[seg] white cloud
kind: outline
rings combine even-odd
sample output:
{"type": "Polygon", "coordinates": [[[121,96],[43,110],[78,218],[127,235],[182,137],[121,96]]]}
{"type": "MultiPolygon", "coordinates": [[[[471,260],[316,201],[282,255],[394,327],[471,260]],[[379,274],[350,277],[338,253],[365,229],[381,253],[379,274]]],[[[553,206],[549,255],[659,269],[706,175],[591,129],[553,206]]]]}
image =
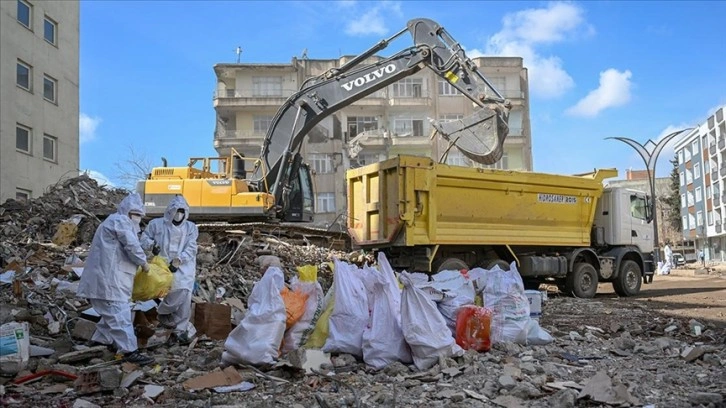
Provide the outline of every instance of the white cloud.
{"type": "MultiPolygon", "coordinates": [[[[375,35],[382,36],[388,33],[388,29],[385,22],[385,16],[392,14],[401,15],[400,2],[394,2],[384,1],[377,4],[367,11],[355,18],[351,18],[347,25],[345,30],[346,34],[353,36],[360,36],[375,35]]],[[[347,8],[351,8],[357,4],[343,4],[347,8]]],[[[364,4],[371,4],[369,3],[361,3],[364,4]]]]}
{"type": "Polygon", "coordinates": [[[96,136],[96,130],[98,126],[102,121],[100,118],[94,117],[89,116],[84,113],[80,113],[79,120],[79,129],[80,143],[88,142],[94,140],[96,136]]]}
{"type": "Polygon", "coordinates": [[[518,56],[523,58],[525,67],[529,70],[530,87],[532,94],[544,98],[554,98],[560,96],[574,86],[574,82],[572,78],[565,70],[561,59],[556,56],[544,56],[535,49],[539,45],[546,45],[564,41],[583,31],[587,34],[592,34],[595,30],[585,22],[583,9],[576,5],[568,2],[549,3],[547,8],[527,9],[505,15],[502,29],[491,37],[487,45],[487,54],[503,56],[518,56]]]}
{"type": "Polygon", "coordinates": [[[117,187],[114,183],[110,181],[110,179],[103,174],[97,171],[93,170],[85,170],[84,173],[85,173],[91,178],[95,180],[99,185],[103,186],[103,185],[111,187],[117,187]]]}
{"type": "Polygon", "coordinates": [[[621,72],[612,68],[600,73],[600,80],[598,88],[590,92],[573,106],[567,109],[566,113],[576,116],[591,117],[595,117],[602,111],[609,108],[623,105],[630,101],[631,95],[630,89],[632,84],[631,81],[632,73],[628,70],[621,72]]]}

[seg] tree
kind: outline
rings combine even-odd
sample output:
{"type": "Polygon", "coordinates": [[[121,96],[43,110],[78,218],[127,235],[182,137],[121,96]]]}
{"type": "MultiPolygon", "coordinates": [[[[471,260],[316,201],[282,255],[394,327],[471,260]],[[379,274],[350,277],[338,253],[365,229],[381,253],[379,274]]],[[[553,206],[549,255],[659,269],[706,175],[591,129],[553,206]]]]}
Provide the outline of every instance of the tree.
{"type": "Polygon", "coordinates": [[[116,172],[115,177],[120,187],[133,191],[135,188],[138,181],[147,179],[153,166],[150,160],[145,153],[136,151],[132,146],[128,146],[128,156],[123,160],[115,162],[114,165],[116,172]]]}
{"type": "Polygon", "coordinates": [[[680,181],[677,155],[670,161],[673,166],[670,176],[670,193],[664,198],[662,200],[664,204],[665,219],[675,231],[682,232],[681,213],[681,207],[682,205],[680,195],[680,181]]]}

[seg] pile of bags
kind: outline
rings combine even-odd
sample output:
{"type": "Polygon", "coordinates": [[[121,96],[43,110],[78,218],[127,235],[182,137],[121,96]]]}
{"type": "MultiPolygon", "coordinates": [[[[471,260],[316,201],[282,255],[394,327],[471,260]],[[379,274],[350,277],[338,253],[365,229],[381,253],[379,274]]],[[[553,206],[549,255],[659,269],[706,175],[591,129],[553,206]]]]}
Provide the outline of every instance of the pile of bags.
{"type": "Polygon", "coordinates": [[[529,315],[529,302],[524,293],[523,283],[513,263],[507,272],[499,268],[488,270],[479,268],[468,271],[445,271],[432,276],[431,282],[426,274],[402,272],[397,277],[383,253],[379,253],[377,268],[366,266],[362,267],[334,260],[334,283],[325,296],[317,279],[317,268],[310,266],[300,268],[288,287],[281,269],[273,266],[268,268],[263,277],[254,287],[248,301],[248,313],[226,339],[222,359],[223,365],[241,364],[264,365],[274,363],[281,355],[299,348],[320,349],[325,352],[351,354],[375,369],[380,369],[393,362],[412,363],[420,370],[428,369],[444,357],[460,356],[464,349],[488,351],[492,343],[513,341],[525,344],[545,344],[553,340],[529,315]]]}

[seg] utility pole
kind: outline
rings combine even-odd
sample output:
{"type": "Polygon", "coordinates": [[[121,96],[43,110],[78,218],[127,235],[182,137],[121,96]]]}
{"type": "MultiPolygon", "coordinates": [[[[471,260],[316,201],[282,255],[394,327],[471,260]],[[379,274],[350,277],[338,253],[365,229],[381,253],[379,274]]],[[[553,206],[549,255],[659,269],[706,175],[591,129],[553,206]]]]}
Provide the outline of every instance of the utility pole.
{"type": "MultiPolygon", "coordinates": [[[[660,259],[659,238],[657,210],[656,204],[657,200],[655,187],[656,171],[656,165],[658,157],[665,146],[676,136],[682,133],[693,129],[692,127],[674,132],[662,138],[656,143],[649,139],[644,145],[632,139],[623,137],[609,137],[605,139],[612,139],[621,141],[631,146],[638,153],[645,163],[649,182],[651,197],[651,210],[654,233],[653,234],[653,259],[654,265],[657,265],[660,259]]],[[[651,283],[653,278],[652,274],[649,279],[644,283],[651,283]]]]}
{"type": "Polygon", "coordinates": [[[240,62],[241,56],[242,51],[243,51],[241,47],[239,45],[235,50],[235,52],[237,56],[237,64],[241,63],[240,62]]]}

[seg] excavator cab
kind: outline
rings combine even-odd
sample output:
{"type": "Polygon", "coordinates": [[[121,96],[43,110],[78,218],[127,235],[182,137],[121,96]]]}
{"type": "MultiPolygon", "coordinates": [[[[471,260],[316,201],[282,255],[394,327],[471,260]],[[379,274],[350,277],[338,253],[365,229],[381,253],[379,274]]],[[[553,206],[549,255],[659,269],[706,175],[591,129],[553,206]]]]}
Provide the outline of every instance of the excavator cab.
{"type": "Polygon", "coordinates": [[[312,222],[314,215],[314,197],[312,179],[309,167],[306,163],[301,163],[298,168],[297,173],[297,177],[293,177],[290,187],[290,192],[286,209],[282,213],[282,220],[289,222],[312,222]]]}

